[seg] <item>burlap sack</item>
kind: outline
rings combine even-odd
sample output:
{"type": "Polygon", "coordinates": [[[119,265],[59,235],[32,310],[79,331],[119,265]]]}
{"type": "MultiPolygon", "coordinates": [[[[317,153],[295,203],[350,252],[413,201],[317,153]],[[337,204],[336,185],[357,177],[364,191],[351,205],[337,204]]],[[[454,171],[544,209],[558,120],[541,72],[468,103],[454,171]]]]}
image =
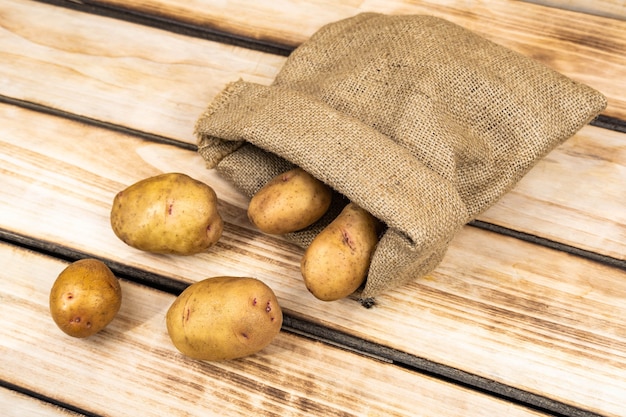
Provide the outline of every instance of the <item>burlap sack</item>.
{"type": "MultiPolygon", "coordinates": [[[[271,87],[240,81],[228,85],[198,120],[196,128],[201,156],[249,197],[274,176],[297,164],[384,222],[388,226],[377,247],[361,297],[367,298],[425,275],[437,267],[456,231],[508,191],[539,159],[594,118],[607,105],[604,97],[593,89],[569,79],[517,53],[493,43],[451,22],[430,16],[392,16],[368,13],[324,26],[290,55],[271,87]]],[[[289,236],[305,248],[322,226],[328,222],[334,212],[310,229],[289,236]]]]}

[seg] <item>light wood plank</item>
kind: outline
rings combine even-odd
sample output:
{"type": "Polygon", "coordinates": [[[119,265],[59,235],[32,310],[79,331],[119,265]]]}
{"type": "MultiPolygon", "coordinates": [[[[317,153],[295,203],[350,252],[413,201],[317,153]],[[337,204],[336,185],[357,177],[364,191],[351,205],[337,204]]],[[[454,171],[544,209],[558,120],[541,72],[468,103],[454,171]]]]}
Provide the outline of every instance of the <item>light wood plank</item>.
{"type": "Polygon", "coordinates": [[[0,414],[4,417],[77,417],[82,415],[28,396],[2,387],[0,387],[0,414]]]}
{"type": "Polygon", "coordinates": [[[626,306],[626,272],[467,226],[455,239],[442,265],[430,276],[378,298],[377,307],[367,311],[350,299],[328,304],[314,299],[305,289],[299,273],[301,250],[277,237],[260,234],[251,227],[244,216],[247,200],[205,167],[197,154],[171,146],[161,145],[4,105],[2,109],[0,178],[3,184],[0,199],[0,228],[101,256],[112,260],[188,282],[215,275],[252,275],[266,281],[276,292],[286,312],[359,337],[529,391],[609,415],[625,414],[623,399],[626,395],[626,326],[622,319],[626,306]],[[110,203],[118,190],[149,175],[170,171],[181,171],[212,185],[222,199],[220,207],[227,223],[224,235],[216,247],[206,254],[190,257],[156,256],[130,249],[114,236],[109,225],[110,203]],[[77,138],[70,146],[67,137],[77,138]]]}
{"type": "Polygon", "coordinates": [[[524,0],[533,3],[542,4],[547,6],[576,11],[589,14],[593,14],[617,19],[626,20],[626,2],[622,0],[596,0],[592,1],[586,0],[524,0]]]}
{"type": "MultiPolygon", "coordinates": [[[[0,302],[0,373],[14,383],[98,415],[182,416],[193,415],[237,416],[255,414],[266,416],[349,416],[482,415],[539,416],[544,415],[512,404],[391,365],[283,332],[262,352],[240,360],[215,363],[190,360],[177,353],[167,335],[163,316],[175,297],[122,280],[123,303],[119,314],[104,331],[88,339],[73,339],[63,334],[53,323],[48,310],[49,290],[56,276],[68,264],[0,242],[0,264],[4,265],[1,272],[0,302]]],[[[36,402],[8,396],[2,407],[18,407],[35,412],[41,409],[36,402]]],[[[47,406],[42,415],[53,415],[47,406]]]]}
{"type": "MultiPolygon", "coordinates": [[[[252,81],[269,83],[284,61],[283,58],[183,37],[148,28],[34,3],[9,1],[0,5],[4,10],[4,31],[0,33],[5,58],[0,66],[5,82],[0,84],[0,93],[95,118],[193,143],[192,130],[196,119],[206,105],[225,83],[241,76],[252,81]],[[67,42],[66,27],[72,27],[73,43],[67,42]],[[27,22],[39,22],[37,27],[27,22]]],[[[621,259],[626,256],[626,221],[624,211],[626,197],[622,191],[626,162],[623,134],[588,127],[555,151],[494,208],[480,218],[494,223],[621,259]]]]}
{"type": "MultiPolygon", "coordinates": [[[[536,59],[564,74],[593,86],[607,95],[610,100],[606,114],[624,119],[626,115],[626,81],[623,75],[626,71],[626,21],[538,5],[526,2],[507,0],[469,2],[460,0],[437,1],[379,0],[330,2],[326,0],[257,2],[209,0],[193,0],[182,3],[175,0],[104,0],[95,2],[153,14],[171,16],[186,22],[263,40],[296,46],[306,40],[322,25],[360,13],[371,11],[392,14],[429,14],[448,19],[495,41],[536,59]]],[[[602,7],[596,2],[587,2],[587,8],[602,7]]]]}
{"type": "Polygon", "coordinates": [[[626,260],[626,160],[626,134],[587,126],[544,158],[509,192],[502,197],[499,202],[478,217],[478,219],[517,230],[523,231],[593,252],[600,253],[617,259],[626,260]]]}
{"type": "Polygon", "coordinates": [[[0,94],[112,123],[195,144],[193,129],[196,120],[209,102],[227,83],[243,77],[253,82],[266,83],[273,78],[286,58],[188,37],[102,17],[94,16],[36,2],[8,0],[0,4],[1,23],[0,28],[0,94]]]}

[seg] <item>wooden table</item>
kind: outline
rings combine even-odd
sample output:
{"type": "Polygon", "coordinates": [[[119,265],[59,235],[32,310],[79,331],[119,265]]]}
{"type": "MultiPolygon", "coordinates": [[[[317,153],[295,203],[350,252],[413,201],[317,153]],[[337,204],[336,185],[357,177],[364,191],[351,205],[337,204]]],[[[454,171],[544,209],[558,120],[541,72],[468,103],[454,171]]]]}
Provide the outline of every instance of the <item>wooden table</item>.
{"type": "Polygon", "coordinates": [[[577,11],[518,1],[467,2],[463,1],[286,1],[151,0],[51,1],[3,0],[0,4],[0,352],[0,416],[187,416],[191,415],[336,416],[626,416],[626,66],[626,9],[620,1],[567,2],[577,11]],[[444,260],[433,274],[379,297],[376,306],[366,311],[353,298],[331,303],[318,302],[305,289],[299,273],[300,249],[282,238],[259,233],[246,219],[247,199],[206,166],[195,150],[194,123],[204,108],[226,84],[239,78],[269,85],[292,50],[323,25],[364,11],[441,16],[603,91],[610,103],[601,117],[553,151],[492,208],[457,234],[444,260]],[[215,275],[251,275],[273,287],[286,314],[283,330],[270,346],[254,356],[216,363],[190,360],[177,352],[166,335],[164,315],[177,293],[191,283],[215,275]],[[111,203],[116,192],[150,175],[180,171],[215,187],[226,224],[222,240],[208,253],[190,257],[158,256],[131,249],[115,237],[108,222],[111,203]],[[86,340],[67,337],[55,326],[48,312],[48,292],[58,273],[72,261],[87,257],[103,259],[120,278],[125,298],[120,313],[104,331],[86,340]]]}

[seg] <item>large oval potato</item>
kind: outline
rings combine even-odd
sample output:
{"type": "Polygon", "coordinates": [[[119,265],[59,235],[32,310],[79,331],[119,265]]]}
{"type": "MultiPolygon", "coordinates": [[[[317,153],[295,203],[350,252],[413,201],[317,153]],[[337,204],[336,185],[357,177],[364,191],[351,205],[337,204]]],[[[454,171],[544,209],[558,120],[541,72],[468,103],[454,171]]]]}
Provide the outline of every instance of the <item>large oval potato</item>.
{"type": "Polygon", "coordinates": [[[173,303],[166,314],[166,321],[168,333],[175,347],[182,353],[194,359],[216,361],[239,358],[258,352],[269,344],[280,331],[283,319],[282,311],[272,290],[260,280],[248,277],[236,277],[220,276],[206,279],[195,283],[186,288],[173,303]]]}
{"type": "Polygon", "coordinates": [[[90,336],[100,331],[110,323],[120,309],[122,298],[121,288],[118,280],[107,266],[101,261],[94,259],[84,259],[72,263],[61,272],[52,286],[49,298],[49,306],[51,315],[54,321],[61,330],[71,336],[81,338],[90,336]]]}
{"type": "Polygon", "coordinates": [[[205,251],[218,241],[223,231],[223,221],[217,209],[217,196],[211,187],[184,174],[178,173],[167,173],[142,180],[119,192],[114,198],[110,219],[113,231],[125,243],[137,249],[155,253],[183,255],[191,255],[205,251]]]}
{"type": "Polygon", "coordinates": [[[332,199],[332,191],[329,187],[302,169],[296,168],[276,176],[262,187],[251,199],[248,209],[248,216],[251,222],[264,232],[270,234],[285,234],[304,229],[322,217],[329,207],[332,199]]]}
{"type": "Polygon", "coordinates": [[[324,301],[331,301],[346,297],[356,291],[366,278],[372,256],[378,241],[378,230],[381,224],[371,214],[353,203],[349,203],[336,218],[317,235],[306,250],[301,261],[301,272],[307,289],[317,298],[324,301]]]}

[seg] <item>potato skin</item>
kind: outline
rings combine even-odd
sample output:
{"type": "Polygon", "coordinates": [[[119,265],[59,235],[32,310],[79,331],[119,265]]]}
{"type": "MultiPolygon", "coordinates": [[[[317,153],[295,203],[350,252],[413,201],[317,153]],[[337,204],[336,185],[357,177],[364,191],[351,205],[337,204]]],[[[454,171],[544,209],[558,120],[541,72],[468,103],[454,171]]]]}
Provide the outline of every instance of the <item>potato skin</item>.
{"type": "Polygon", "coordinates": [[[118,280],[107,266],[101,261],[94,259],[82,259],[71,264],[60,273],[52,286],[49,298],[49,307],[52,318],[61,330],[72,337],[83,338],[91,336],[106,327],[113,319],[120,309],[122,298],[121,288],[118,280]]]}
{"type": "Polygon", "coordinates": [[[346,297],[356,291],[366,278],[372,256],[378,241],[378,231],[380,224],[371,214],[353,203],[349,203],[335,219],[317,235],[306,250],[301,261],[301,272],[307,289],[317,298],[324,301],[333,301],[346,297]]]}
{"type": "Polygon", "coordinates": [[[167,173],[144,179],[121,191],[115,196],[112,206],[110,218],[113,231],[123,242],[137,249],[154,253],[182,255],[191,255],[206,251],[218,241],[223,231],[223,221],[217,209],[217,195],[211,187],[184,174],[178,173],[167,173]]]}
{"type": "Polygon", "coordinates": [[[248,216],[251,222],[264,232],[270,234],[284,234],[301,230],[309,226],[322,217],[329,207],[332,199],[332,189],[302,169],[295,168],[273,178],[252,197],[248,207],[248,216]]]}
{"type": "Polygon", "coordinates": [[[270,344],[281,328],[283,319],[282,311],[272,290],[260,280],[248,277],[239,277],[219,276],[198,281],[186,288],[171,305],[166,315],[166,321],[168,333],[175,347],[186,356],[199,360],[218,361],[233,359],[254,354],[270,344]]]}

